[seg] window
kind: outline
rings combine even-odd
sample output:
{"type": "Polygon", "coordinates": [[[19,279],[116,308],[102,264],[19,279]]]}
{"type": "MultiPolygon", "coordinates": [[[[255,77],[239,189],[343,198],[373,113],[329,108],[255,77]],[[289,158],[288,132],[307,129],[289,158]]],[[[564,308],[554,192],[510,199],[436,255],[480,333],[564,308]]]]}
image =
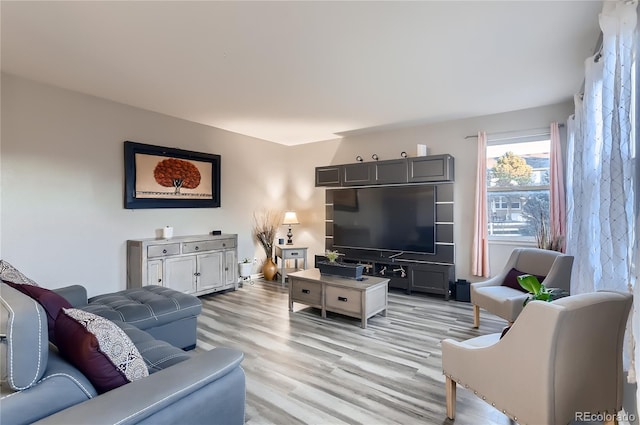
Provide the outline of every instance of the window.
{"type": "Polygon", "coordinates": [[[487,148],[487,168],[488,234],[492,239],[505,238],[524,238],[532,240],[543,222],[546,227],[549,223],[549,193],[550,141],[548,135],[489,142],[487,148]]]}

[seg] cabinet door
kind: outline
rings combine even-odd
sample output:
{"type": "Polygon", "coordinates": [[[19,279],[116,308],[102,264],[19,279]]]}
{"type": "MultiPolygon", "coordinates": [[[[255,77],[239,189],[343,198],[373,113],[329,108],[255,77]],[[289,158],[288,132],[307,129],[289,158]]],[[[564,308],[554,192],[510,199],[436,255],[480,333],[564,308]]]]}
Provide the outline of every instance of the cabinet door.
{"type": "Polygon", "coordinates": [[[165,267],[164,286],[165,286],[178,291],[190,294],[196,292],[196,258],[192,256],[169,258],[165,260],[165,267]]]}
{"type": "Polygon", "coordinates": [[[225,251],[225,275],[224,282],[225,286],[235,286],[237,283],[236,271],[237,269],[237,262],[236,255],[235,251],[225,251]]]}
{"type": "Polygon", "coordinates": [[[158,285],[163,286],[163,260],[149,260],[147,264],[147,280],[146,285],[158,285]]]}
{"type": "Polygon", "coordinates": [[[386,184],[407,183],[407,173],[408,167],[406,159],[401,159],[399,160],[394,160],[380,161],[373,163],[375,172],[374,175],[374,182],[378,184],[386,184]]]}
{"type": "Polygon", "coordinates": [[[453,158],[449,155],[434,155],[432,156],[409,158],[408,181],[411,182],[449,181],[454,181],[454,173],[453,158]]]}
{"type": "Polygon", "coordinates": [[[223,284],[224,260],[222,252],[213,252],[211,253],[197,255],[197,291],[201,291],[209,289],[221,287],[223,284]]]}
{"type": "Polygon", "coordinates": [[[369,184],[373,182],[373,178],[372,167],[369,163],[360,163],[356,164],[349,164],[343,166],[343,177],[342,182],[343,186],[347,186],[369,184]]]}
{"type": "Polygon", "coordinates": [[[450,282],[453,282],[455,274],[454,267],[450,265],[423,264],[418,266],[413,267],[410,272],[411,280],[411,290],[421,292],[440,294],[444,295],[446,301],[449,299],[449,288],[450,282]]]}
{"type": "Polygon", "coordinates": [[[330,166],[326,167],[316,167],[316,187],[325,186],[340,186],[341,182],[340,178],[341,168],[340,166],[330,166]]]}

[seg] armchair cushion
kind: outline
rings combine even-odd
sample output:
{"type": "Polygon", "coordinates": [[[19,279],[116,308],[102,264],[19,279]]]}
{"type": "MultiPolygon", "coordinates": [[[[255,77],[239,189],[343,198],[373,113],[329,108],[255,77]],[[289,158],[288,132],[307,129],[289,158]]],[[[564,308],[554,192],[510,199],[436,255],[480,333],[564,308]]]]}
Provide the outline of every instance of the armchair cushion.
{"type": "Polygon", "coordinates": [[[132,381],[148,376],[148,370],[142,357],[130,338],[117,326],[112,322],[104,318],[85,311],[71,308],[62,310],[58,316],[55,326],[59,342],[58,347],[61,353],[89,379],[99,393],[103,393],[132,381]]]}
{"type": "Polygon", "coordinates": [[[16,284],[9,282],[4,282],[8,285],[30,297],[38,302],[42,306],[46,313],[48,329],[48,335],[49,341],[56,344],[54,324],[59,312],[63,308],[72,308],[71,304],[64,298],[55,292],[45,288],[28,284],[16,284]]]}
{"type": "MultiPolygon", "coordinates": [[[[517,277],[523,275],[528,274],[532,274],[530,273],[523,272],[515,268],[511,268],[507,273],[501,285],[524,292],[528,292],[522,288],[518,282],[517,277]]],[[[542,282],[547,276],[534,275],[538,278],[538,281],[542,282]]]]}

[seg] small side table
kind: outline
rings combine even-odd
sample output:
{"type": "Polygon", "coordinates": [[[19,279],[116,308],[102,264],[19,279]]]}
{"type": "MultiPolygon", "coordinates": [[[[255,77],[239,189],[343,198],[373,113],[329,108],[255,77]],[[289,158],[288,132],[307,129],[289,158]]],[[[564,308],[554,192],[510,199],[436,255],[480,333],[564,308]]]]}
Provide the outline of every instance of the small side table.
{"type": "Polygon", "coordinates": [[[284,284],[286,277],[286,259],[295,259],[295,268],[298,269],[298,260],[301,259],[303,260],[303,269],[307,269],[307,251],[308,247],[303,247],[291,245],[275,245],[275,256],[276,266],[278,263],[278,256],[281,260],[280,269],[281,280],[281,284],[284,288],[284,284]]]}

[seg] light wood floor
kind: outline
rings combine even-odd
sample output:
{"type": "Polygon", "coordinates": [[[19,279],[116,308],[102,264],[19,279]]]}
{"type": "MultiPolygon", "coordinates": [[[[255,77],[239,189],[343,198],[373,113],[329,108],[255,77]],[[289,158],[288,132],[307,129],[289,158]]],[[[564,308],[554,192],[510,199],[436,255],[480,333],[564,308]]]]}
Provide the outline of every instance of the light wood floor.
{"type": "MultiPolygon", "coordinates": [[[[480,330],[473,329],[471,304],[445,300],[441,297],[390,291],[388,317],[376,316],[369,319],[367,329],[360,328],[360,320],[330,313],[327,319],[320,318],[320,310],[294,303],[294,313],[288,312],[288,290],[275,283],[256,280],[253,285],[246,284],[238,290],[201,297],[204,307],[198,323],[198,341],[196,351],[222,346],[233,347],[246,353],[243,363],[247,381],[246,424],[453,424],[446,418],[444,382],[441,367],[440,341],[445,338],[464,339],[487,333],[498,332],[506,325],[505,321],[482,312],[480,330]]],[[[510,424],[510,420],[466,390],[458,388],[455,425],[510,424]]]]}

